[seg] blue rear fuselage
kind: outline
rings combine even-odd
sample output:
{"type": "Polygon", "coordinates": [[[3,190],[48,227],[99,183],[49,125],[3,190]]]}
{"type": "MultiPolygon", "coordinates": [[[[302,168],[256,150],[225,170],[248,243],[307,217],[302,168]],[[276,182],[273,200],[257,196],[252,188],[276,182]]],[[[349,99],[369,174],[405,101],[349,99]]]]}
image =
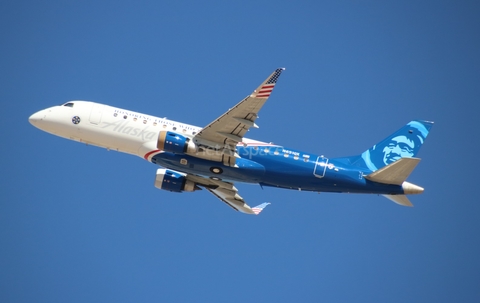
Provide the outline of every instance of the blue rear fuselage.
{"type": "Polygon", "coordinates": [[[287,149],[280,146],[249,146],[245,147],[238,145],[237,152],[240,157],[236,159],[236,167],[227,166],[220,162],[206,160],[183,154],[178,154],[167,152],[160,153],[152,157],[152,162],[167,168],[186,173],[204,176],[225,181],[255,183],[265,186],[308,191],[323,192],[377,193],[382,194],[403,194],[402,186],[382,184],[370,181],[363,177],[372,171],[350,164],[348,158],[328,159],[324,157],[291,149],[287,149]]]}

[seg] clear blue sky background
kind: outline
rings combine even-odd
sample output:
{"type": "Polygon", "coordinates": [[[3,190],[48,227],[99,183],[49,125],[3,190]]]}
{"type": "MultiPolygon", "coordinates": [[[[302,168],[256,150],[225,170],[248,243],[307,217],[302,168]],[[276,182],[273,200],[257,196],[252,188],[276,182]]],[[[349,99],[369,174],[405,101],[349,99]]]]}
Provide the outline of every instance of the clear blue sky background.
{"type": "Polygon", "coordinates": [[[5,1],[0,5],[0,98],[3,108],[0,123],[1,154],[0,229],[0,302],[446,302],[480,302],[480,258],[478,174],[480,71],[480,8],[476,1],[5,1]],[[413,119],[435,120],[435,124],[419,156],[423,160],[408,180],[427,188],[423,195],[410,197],[416,207],[407,209],[376,195],[318,194],[238,185],[242,195],[252,206],[267,201],[273,202],[260,216],[247,216],[231,210],[206,191],[178,194],[158,190],[152,185],[157,167],[139,158],[73,142],[44,133],[30,125],[26,118],[35,111],[73,99],[91,100],[200,126],[206,125],[251,92],[277,67],[287,67],[270,99],[260,113],[259,128],[251,131],[248,137],[334,157],[360,153],[413,119]]]}

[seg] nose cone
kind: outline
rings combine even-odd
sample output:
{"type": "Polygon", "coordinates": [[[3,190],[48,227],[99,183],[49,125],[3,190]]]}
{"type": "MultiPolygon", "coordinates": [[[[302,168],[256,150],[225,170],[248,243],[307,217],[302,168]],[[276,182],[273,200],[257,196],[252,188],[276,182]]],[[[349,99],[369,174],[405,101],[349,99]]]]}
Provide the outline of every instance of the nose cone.
{"type": "Polygon", "coordinates": [[[39,125],[45,117],[45,113],[44,109],[33,114],[29,117],[29,121],[33,126],[38,127],[39,127],[39,125]]]}

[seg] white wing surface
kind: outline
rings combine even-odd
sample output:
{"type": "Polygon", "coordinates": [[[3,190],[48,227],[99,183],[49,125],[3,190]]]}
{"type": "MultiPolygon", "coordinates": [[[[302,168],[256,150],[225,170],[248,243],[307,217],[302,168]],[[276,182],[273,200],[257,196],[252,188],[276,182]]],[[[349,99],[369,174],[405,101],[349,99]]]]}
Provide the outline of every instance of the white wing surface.
{"type": "Polygon", "coordinates": [[[269,203],[263,203],[259,205],[254,207],[250,207],[238,193],[237,189],[233,183],[218,180],[214,180],[190,174],[185,177],[189,180],[196,183],[198,186],[202,186],[209,191],[223,202],[231,207],[236,210],[248,214],[253,214],[258,215],[269,203]]]}
{"type": "Polygon", "coordinates": [[[222,151],[224,155],[223,164],[233,166],[235,165],[236,149],[236,145],[242,142],[244,136],[250,127],[258,128],[254,121],[258,118],[258,113],[269,97],[275,86],[278,79],[284,68],[279,68],[274,71],[255,91],[221,116],[206,126],[193,138],[194,142],[200,146],[213,149],[216,151],[222,151]]]}

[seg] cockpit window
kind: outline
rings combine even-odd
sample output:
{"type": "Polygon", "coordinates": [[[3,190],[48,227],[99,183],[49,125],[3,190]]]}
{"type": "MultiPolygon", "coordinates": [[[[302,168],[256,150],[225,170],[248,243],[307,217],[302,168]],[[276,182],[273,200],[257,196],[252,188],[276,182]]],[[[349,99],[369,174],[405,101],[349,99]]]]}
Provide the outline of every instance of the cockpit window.
{"type": "Polygon", "coordinates": [[[69,107],[73,107],[74,105],[75,104],[70,102],[63,105],[64,106],[69,107]]]}

